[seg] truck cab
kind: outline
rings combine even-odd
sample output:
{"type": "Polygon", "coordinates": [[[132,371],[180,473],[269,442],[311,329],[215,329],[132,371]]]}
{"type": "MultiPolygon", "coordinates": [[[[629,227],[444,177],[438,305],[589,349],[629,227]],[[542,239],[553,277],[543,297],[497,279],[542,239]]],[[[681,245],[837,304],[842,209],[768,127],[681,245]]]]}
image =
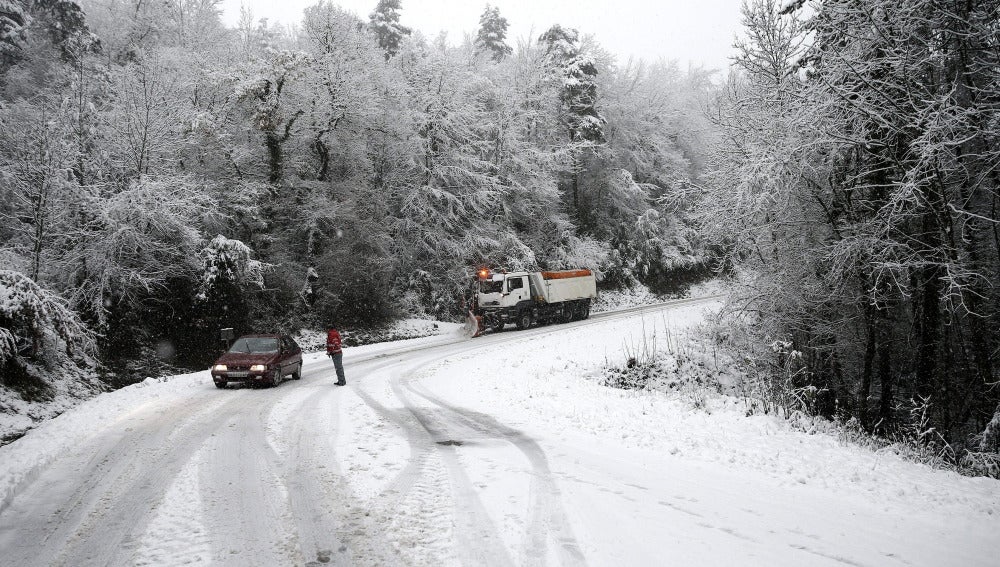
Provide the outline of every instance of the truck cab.
{"type": "Polygon", "coordinates": [[[522,302],[531,300],[531,283],[527,272],[515,272],[513,273],[502,273],[490,274],[488,279],[479,279],[478,301],[479,307],[502,308],[514,307],[522,302]]]}

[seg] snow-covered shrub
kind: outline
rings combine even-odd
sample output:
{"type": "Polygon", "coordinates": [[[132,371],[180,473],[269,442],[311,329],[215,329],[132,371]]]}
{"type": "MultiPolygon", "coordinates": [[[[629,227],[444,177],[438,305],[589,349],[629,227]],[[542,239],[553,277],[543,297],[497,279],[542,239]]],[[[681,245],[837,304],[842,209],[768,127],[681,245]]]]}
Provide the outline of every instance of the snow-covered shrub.
{"type": "Polygon", "coordinates": [[[60,297],[41,287],[23,273],[0,269],[0,414],[4,414],[0,424],[0,440],[12,439],[31,427],[36,420],[56,415],[80,399],[85,398],[102,389],[94,375],[92,354],[95,348],[94,335],[60,297]]]}
{"type": "Polygon", "coordinates": [[[990,452],[1000,454],[1000,407],[998,405],[991,420],[987,425],[981,436],[978,449],[983,452],[990,452]]]}
{"type": "Polygon", "coordinates": [[[723,384],[730,382],[731,362],[711,348],[711,342],[704,333],[678,335],[666,327],[658,336],[656,329],[649,333],[643,332],[642,339],[623,345],[626,362],[622,365],[609,364],[605,369],[604,384],[610,387],[633,390],[644,390],[678,394],[689,403],[693,409],[705,409],[709,395],[716,395],[723,391],[723,384]]]}
{"type": "Polygon", "coordinates": [[[230,239],[218,234],[201,252],[205,264],[201,275],[198,299],[204,301],[208,300],[213,293],[217,293],[223,287],[229,285],[264,288],[263,274],[267,266],[263,263],[252,258],[252,250],[244,243],[235,239],[230,239]]]}
{"type": "Polygon", "coordinates": [[[90,353],[95,345],[93,335],[61,298],[39,286],[25,274],[7,270],[0,270],[0,365],[6,365],[17,357],[34,358],[64,354],[70,356],[82,356],[90,353]]]}

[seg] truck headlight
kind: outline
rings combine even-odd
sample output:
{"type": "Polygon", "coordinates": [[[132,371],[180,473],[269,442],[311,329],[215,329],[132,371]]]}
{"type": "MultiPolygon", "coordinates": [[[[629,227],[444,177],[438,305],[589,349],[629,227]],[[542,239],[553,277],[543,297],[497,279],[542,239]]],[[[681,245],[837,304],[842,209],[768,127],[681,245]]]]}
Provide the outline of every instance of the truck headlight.
{"type": "Polygon", "coordinates": [[[223,364],[218,364],[213,367],[213,371],[220,372],[224,372],[228,371],[227,365],[223,364]]]}
{"type": "Polygon", "coordinates": [[[262,364],[254,364],[256,365],[251,365],[249,370],[252,372],[262,372],[266,371],[266,366],[262,364]]]}

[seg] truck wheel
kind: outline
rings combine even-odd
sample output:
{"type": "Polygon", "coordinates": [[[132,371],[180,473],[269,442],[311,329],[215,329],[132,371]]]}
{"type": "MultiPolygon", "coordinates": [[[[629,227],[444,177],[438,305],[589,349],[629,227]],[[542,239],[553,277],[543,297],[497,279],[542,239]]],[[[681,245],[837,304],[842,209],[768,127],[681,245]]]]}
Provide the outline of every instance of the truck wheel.
{"type": "Polygon", "coordinates": [[[575,310],[573,305],[564,305],[563,308],[561,320],[562,323],[566,323],[570,322],[574,320],[574,314],[575,310]]]}
{"type": "Polygon", "coordinates": [[[504,330],[505,324],[503,321],[498,321],[493,324],[492,329],[495,332],[500,332],[504,330]]]}
{"type": "Polygon", "coordinates": [[[581,306],[581,319],[588,319],[590,314],[590,310],[591,306],[589,300],[581,306]]]}
{"type": "Polygon", "coordinates": [[[516,323],[517,329],[523,330],[529,328],[531,323],[531,316],[529,312],[526,311],[521,313],[516,323]]]}

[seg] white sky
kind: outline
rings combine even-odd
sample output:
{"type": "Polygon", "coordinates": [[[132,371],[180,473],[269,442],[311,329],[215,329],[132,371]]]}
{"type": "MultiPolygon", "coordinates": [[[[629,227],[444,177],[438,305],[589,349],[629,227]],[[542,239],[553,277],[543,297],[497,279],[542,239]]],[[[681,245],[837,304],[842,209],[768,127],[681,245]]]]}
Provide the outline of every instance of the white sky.
{"type": "MultiPolygon", "coordinates": [[[[624,0],[611,1],[589,0],[489,0],[509,22],[508,43],[514,46],[516,38],[536,37],[554,24],[576,28],[583,34],[592,34],[603,47],[624,62],[631,55],[649,60],[664,58],[719,69],[727,68],[734,38],[740,27],[740,0],[624,0]]],[[[474,34],[487,0],[402,0],[401,23],[434,38],[443,29],[453,44],[461,42],[464,33],[474,34]]],[[[223,19],[229,25],[235,25],[239,17],[241,3],[251,9],[255,19],[268,18],[272,23],[297,24],[305,7],[315,4],[318,0],[223,0],[223,19]]],[[[332,3],[354,12],[366,19],[379,0],[332,0],[332,3]]]]}

